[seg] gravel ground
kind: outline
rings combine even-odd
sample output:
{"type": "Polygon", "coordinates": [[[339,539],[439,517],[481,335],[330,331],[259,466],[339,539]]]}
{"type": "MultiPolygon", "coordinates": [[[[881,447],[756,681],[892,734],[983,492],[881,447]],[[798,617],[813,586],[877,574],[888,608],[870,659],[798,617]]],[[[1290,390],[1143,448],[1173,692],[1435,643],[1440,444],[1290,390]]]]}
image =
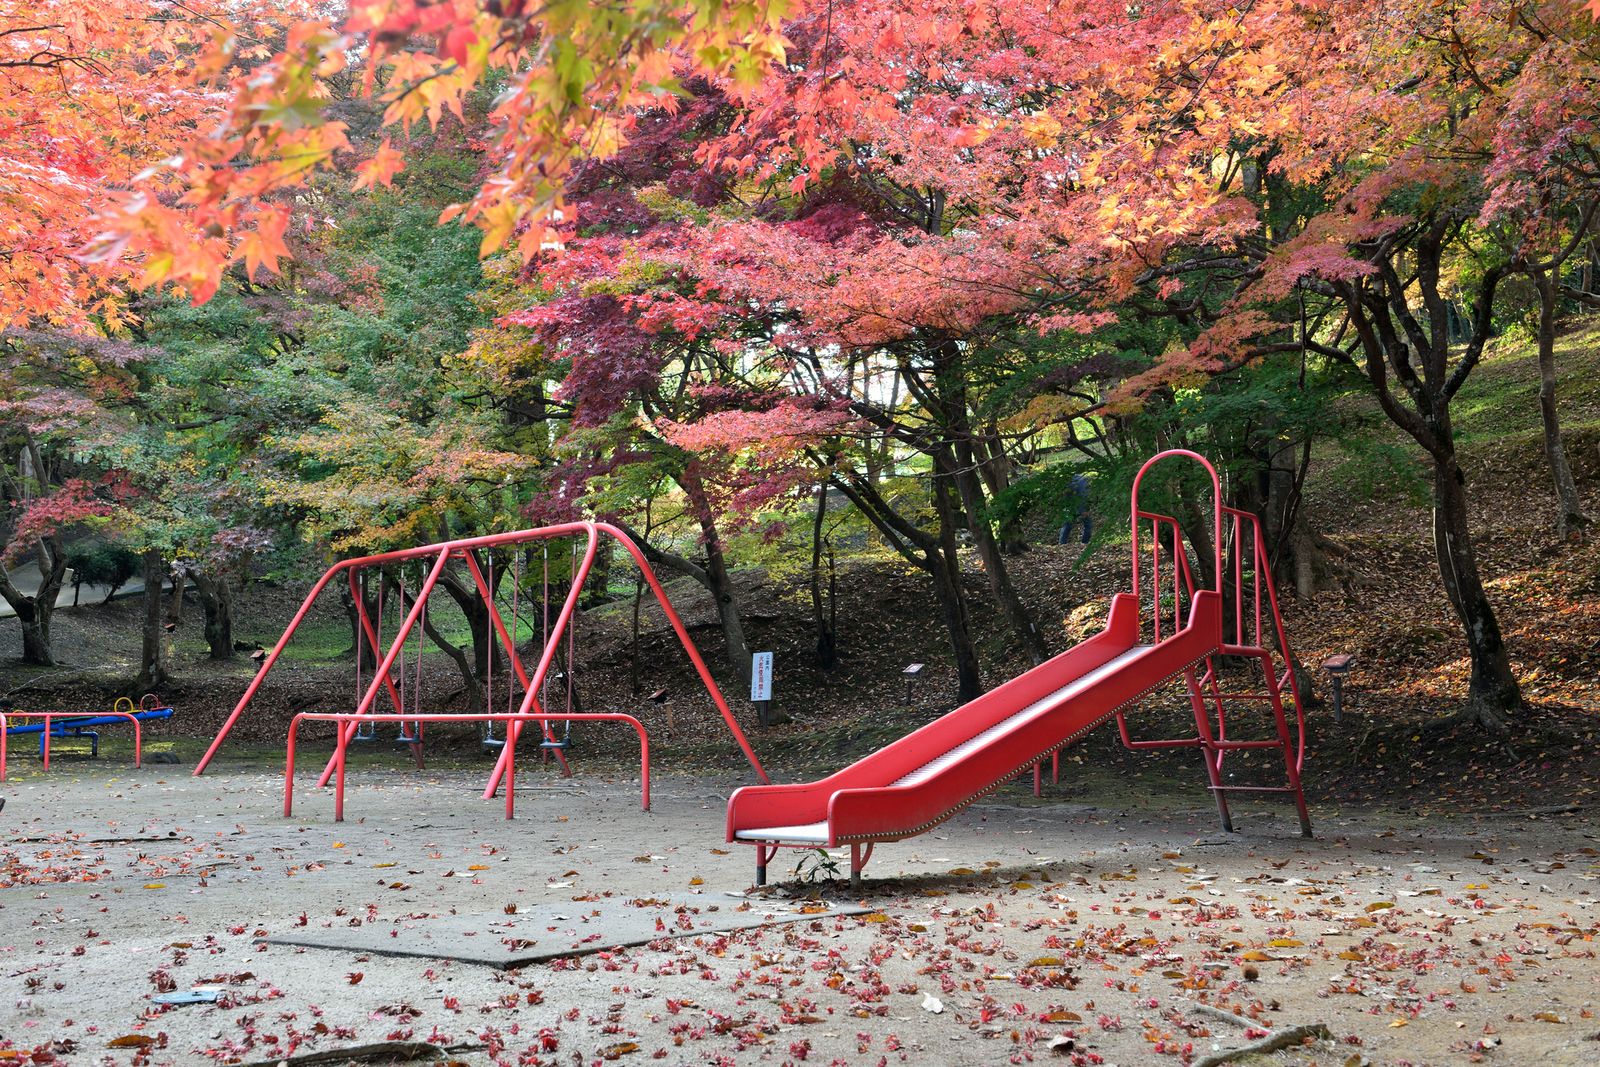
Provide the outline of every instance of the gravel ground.
{"type": "MultiPolygon", "coordinates": [[[[338,1064],[381,1042],[430,1042],[444,1050],[423,1059],[459,1063],[985,1063],[1184,1064],[1302,1025],[1324,1025],[1329,1038],[1246,1062],[1296,1064],[1600,1063],[1597,828],[1586,814],[1423,820],[1397,813],[1317,810],[1318,840],[1300,840],[1286,811],[1238,811],[1239,836],[1216,834],[1211,811],[1188,807],[1136,810],[1030,797],[1019,784],[924,837],[879,847],[864,888],[788,881],[772,893],[869,905],[867,915],[832,915],[727,934],[702,933],[506,971],[457,962],[262,944],[260,938],[304,928],[381,927],[399,940],[430,915],[481,916],[485,934],[512,909],[554,904],[655,907],[667,934],[686,914],[652,896],[695,894],[709,911],[751,904],[752,851],[723,842],[722,817],[733,779],[657,777],[651,814],[638,811],[638,780],[583,768],[569,781],[535,770],[520,775],[517,820],[480,798],[484,765],[353,771],[344,824],[304,763],[294,819],[281,817],[281,777],[226,758],[197,780],[183,766],[131,766],[110,752],[97,762],[58,760],[49,773],[15,758],[0,827],[0,1062],[268,1063],[325,1052],[338,1064]],[[220,989],[218,1002],[163,1008],[152,996],[197,987],[220,989]]],[[[386,1045],[363,1062],[396,1062],[418,1051],[386,1045]]]]}

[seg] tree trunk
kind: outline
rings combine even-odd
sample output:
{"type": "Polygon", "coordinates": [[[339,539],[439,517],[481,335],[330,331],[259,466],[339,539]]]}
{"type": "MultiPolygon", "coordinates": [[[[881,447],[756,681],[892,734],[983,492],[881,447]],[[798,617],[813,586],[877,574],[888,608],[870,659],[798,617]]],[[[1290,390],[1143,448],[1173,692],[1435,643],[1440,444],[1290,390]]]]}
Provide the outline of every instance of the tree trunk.
{"type": "Polygon", "coordinates": [[[21,603],[12,605],[21,625],[23,644],[23,662],[30,665],[55,666],[47,624],[41,617],[35,598],[30,597],[21,603]]]}
{"type": "Polygon", "coordinates": [[[1563,540],[1581,536],[1589,521],[1582,511],[1580,498],[1566,452],[1559,420],[1556,393],[1556,372],[1554,355],[1557,282],[1554,270],[1534,274],[1540,297],[1540,314],[1537,340],[1540,377],[1539,401],[1543,433],[1543,445],[1554,483],[1558,502],[1556,527],[1558,537],[1563,540]]]}
{"type": "Polygon", "coordinates": [[[928,569],[933,578],[935,594],[945,618],[958,673],[958,698],[964,703],[977,698],[983,690],[976,646],[971,633],[960,568],[957,544],[955,510],[946,479],[937,476],[932,479],[935,510],[939,523],[939,546],[927,553],[928,569]]]}
{"type": "MultiPolygon", "coordinates": [[[[1216,513],[1211,509],[1202,510],[1200,501],[1184,486],[1180,485],[1178,491],[1181,525],[1193,553],[1195,568],[1194,578],[1198,588],[1222,588],[1217,583],[1215,549],[1212,535],[1222,535],[1223,531],[1212,531],[1211,526],[1216,513]]],[[[1162,547],[1169,550],[1170,544],[1162,547]]],[[[1239,546],[1234,546],[1233,551],[1237,551],[1239,546]]]]}
{"type": "Polygon", "coordinates": [[[64,582],[66,570],[64,550],[58,539],[52,537],[39,540],[37,550],[37,566],[41,575],[41,584],[33,595],[24,594],[13,584],[9,571],[0,563],[0,599],[4,599],[16,615],[22,632],[23,662],[30,665],[55,666],[51,636],[51,624],[56,601],[64,582]]]}
{"type": "MultiPolygon", "coordinates": [[[[639,642],[642,600],[645,584],[643,566],[636,566],[631,611],[629,672],[631,694],[636,697],[641,693],[639,642]]],[[[653,531],[653,499],[647,497],[645,501],[645,522],[643,539],[633,537],[640,545],[643,552],[653,531]]],[[[624,527],[625,532],[632,538],[632,531],[624,527]]]]}
{"type": "Polygon", "coordinates": [[[974,470],[972,449],[958,446],[956,457],[935,455],[935,481],[941,480],[940,466],[946,467],[943,477],[954,483],[961,500],[968,530],[973,538],[993,598],[999,611],[1022,643],[1034,665],[1038,665],[1050,657],[1049,647],[1011,583],[1003,554],[988,520],[983,515],[984,503],[980,481],[974,470]]]}
{"type": "Polygon", "coordinates": [[[1341,283],[1342,294],[1363,353],[1366,373],[1382,411],[1430,455],[1433,465],[1433,519],[1436,558],[1445,590],[1463,630],[1472,664],[1466,714],[1491,733],[1505,734],[1522,705],[1521,695],[1494,611],[1485,593],[1472,541],[1464,476],[1457,460],[1449,406],[1477,365],[1491,332],[1494,292],[1510,268],[1504,264],[1487,267],[1475,288],[1472,330],[1463,352],[1453,353],[1446,336],[1444,299],[1440,286],[1446,242],[1455,225],[1449,215],[1437,215],[1418,229],[1403,271],[1397,263],[1399,253],[1374,259],[1375,273],[1358,284],[1341,283]],[[1413,282],[1426,318],[1414,317],[1407,295],[1413,282]]]}
{"type": "MultiPolygon", "coordinates": [[[[982,433],[975,435],[973,443],[978,461],[977,467],[990,500],[996,499],[1009,488],[1011,479],[1011,459],[1007,454],[996,420],[991,417],[982,433]]],[[[998,523],[998,537],[1001,550],[1007,555],[1014,556],[1026,553],[1029,549],[1024,529],[1017,517],[1013,516],[998,523]]]]}
{"type": "Polygon", "coordinates": [[[1512,670],[1499,624],[1485,592],[1473,547],[1464,478],[1452,455],[1444,462],[1436,460],[1434,483],[1434,531],[1436,556],[1447,595],[1462,624],[1468,644],[1471,666],[1467,711],[1485,728],[1500,734],[1508,731],[1510,716],[1522,706],[1519,686],[1512,670]]]}
{"type": "Polygon", "coordinates": [[[716,536],[714,527],[707,524],[702,529],[710,528],[704,546],[707,557],[706,571],[709,590],[714,598],[729,657],[742,683],[748,686],[751,669],[751,653],[740,616],[734,586],[727,568],[720,541],[716,536]]]}
{"type": "Polygon", "coordinates": [[[816,656],[818,669],[829,671],[837,666],[837,646],[831,611],[825,611],[821,579],[821,567],[823,551],[823,528],[827,510],[827,482],[819,482],[812,526],[812,549],[810,575],[810,592],[816,641],[816,656]]]}
{"type": "Polygon", "coordinates": [[[185,570],[175,566],[169,571],[172,584],[166,609],[165,625],[174,629],[183,623],[183,600],[189,576],[185,570]]]}
{"type": "Polygon", "coordinates": [[[163,582],[168,570],[159,549],[148,548],[143,552],[144,610],[141,631],[141,652],[139,669],[133,687],[141,693],[153,691],[166,681],[166,673],[163,661],[163,582]]]}
{"type": "Polygon", "coordinates": [[[233,657],[233,612],[231,586],[225,573],[220,573],[214,577],[198,570],[193,576],[196,588],[204,613],[204,633],[209,649],[209,658],[213,660],[226,660],[233,657]]]}
{"type": "Polygon", "coordinates": [[[636,575],[631,612],[629,673],[631,694],[636,697],[640,695],[641,691],[639,644],[641,605],[645,584],[642,572],[636,575]]]}
{"type": "Polygon", "coordinates": [[[699,524],[706,561],[702,582],[713,597],[727,650],[727,655],[741,683],[748,688],[751,677],[751,653],[740,616],[735,589],[727,567],[719,534],[711,509],[710,501],[695,463],[691,461],[680,481],[699,524]]]}

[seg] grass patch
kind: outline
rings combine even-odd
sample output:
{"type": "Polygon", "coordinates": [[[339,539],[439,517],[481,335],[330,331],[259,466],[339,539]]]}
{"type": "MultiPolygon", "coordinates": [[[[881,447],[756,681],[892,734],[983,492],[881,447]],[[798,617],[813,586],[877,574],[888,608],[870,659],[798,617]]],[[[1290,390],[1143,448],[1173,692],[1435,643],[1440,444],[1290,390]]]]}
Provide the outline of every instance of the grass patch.
{"type": "MultiPolygon", "coordinates": [[[[1512,439],[1541,437],[1538,412],[1540,380],[1536,341],[1520,331],[1495,340],[1451,407],[1459,444],[1490,444],[1512,439]]],[[[1600,348],[1600,322],[1586,322],[1557,337],[1554,356],[1557,373],[1557,396],[1564,431],[1600,425],[1600,377],[1594,373],[1595,354],[1600,348]]]]}
{"type": "MultiPolygon", "coordinates": [[[[313,616],[303,621],[283,653],[282,659],[306,663],[327,663],[349,658],[352,647],[350,626],[340,617],[313,616]]],[[[428,614],[429,622],[450,643],[463,648],[470,647],[472,636],[466,618],[457,604],[440,594],[429,599],[428,614]]],[[[501,605],[502,619],[519,646],[532,640],[541,633],[542,620],[521,614],[514,620],[506,607],[501,605]]],[[[384,619],[380,634],[386,640],[392,640],[397,623],[391,615],[384,619]]],[[[431,638],[424,638],[425,654],[440,651],[431,638]]],[[[409,637],[408,654],[415,651],[418,630],[409,637]]]]}

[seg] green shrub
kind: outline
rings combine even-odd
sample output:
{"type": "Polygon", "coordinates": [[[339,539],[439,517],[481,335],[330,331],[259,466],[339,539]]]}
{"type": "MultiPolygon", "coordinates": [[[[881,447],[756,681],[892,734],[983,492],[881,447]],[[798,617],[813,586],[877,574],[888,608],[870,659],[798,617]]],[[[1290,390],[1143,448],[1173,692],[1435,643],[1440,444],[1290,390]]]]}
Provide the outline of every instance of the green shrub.
{"type": "Polygon", "coordinates": [[[67,564],[72,569],[75,588],[84,585],[100,585],[108,587],[107,600],[140,570],[140,556],[120,544],[102,541],[88,541],[74,545],[67,553],[67,564]]]}

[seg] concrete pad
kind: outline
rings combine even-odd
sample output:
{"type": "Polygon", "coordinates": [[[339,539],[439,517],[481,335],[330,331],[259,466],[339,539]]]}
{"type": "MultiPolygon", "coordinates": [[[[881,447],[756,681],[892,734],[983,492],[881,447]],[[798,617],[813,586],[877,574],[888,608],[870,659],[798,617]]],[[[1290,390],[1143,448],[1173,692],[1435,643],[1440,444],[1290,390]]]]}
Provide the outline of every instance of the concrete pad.
{"type": "Polygon", "coordinates": [[[645,944],[662,939],[721,933],[770,925],[868,913],[870,908],[824,902],[767,900],[723,894],[662,894],[633,898],[612,898],[528,907],[514,914],[412,915],[391,921],[318,928],[301,928],[263,938],[269,944],[328,949],[357,953],[446,959],[504,969],[544,961],[645,944]]]}

